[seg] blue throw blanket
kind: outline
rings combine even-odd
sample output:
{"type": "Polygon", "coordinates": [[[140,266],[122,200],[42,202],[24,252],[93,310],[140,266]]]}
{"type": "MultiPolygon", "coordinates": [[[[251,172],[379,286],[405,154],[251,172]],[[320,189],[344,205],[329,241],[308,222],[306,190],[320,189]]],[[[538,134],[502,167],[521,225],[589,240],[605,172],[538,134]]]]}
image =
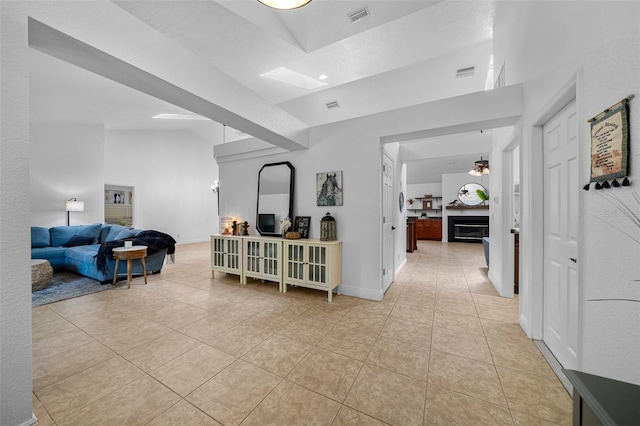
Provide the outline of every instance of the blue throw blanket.
{"type": "Polygon", "coordinates": [[[113,248],[119,247],[123,247],[125,241],[132,241],[133,245],[142,245],[147,246],[147,256],[161,251],[167,249],[167,253],[173,261],[176,241],[169,235],[158,231],[150,230],[140,232],[137,236],[102,243],[95,257],[97,267],[100,272],[105,273],[106,269],[107,260],[113,259],[113,248]]]}

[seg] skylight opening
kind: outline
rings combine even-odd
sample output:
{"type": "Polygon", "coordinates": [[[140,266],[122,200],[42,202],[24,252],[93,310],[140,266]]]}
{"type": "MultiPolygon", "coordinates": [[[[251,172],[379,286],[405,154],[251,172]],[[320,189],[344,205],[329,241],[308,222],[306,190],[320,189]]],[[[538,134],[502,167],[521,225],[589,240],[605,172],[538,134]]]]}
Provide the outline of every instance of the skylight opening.
{"type": "Polygon", "coordinates": [[[326,85],[328,84],[284,67],[279,67],[275,69],[259,75],[259,76],[308,90],[312,90],[326,85]]]}
{"type": "Polygon", "coordinates": [[[162,113],[152,117],[154,119],[159,119],[180,120],[210,120],[210,119],[199,115],[166,113],[162,113]]]}

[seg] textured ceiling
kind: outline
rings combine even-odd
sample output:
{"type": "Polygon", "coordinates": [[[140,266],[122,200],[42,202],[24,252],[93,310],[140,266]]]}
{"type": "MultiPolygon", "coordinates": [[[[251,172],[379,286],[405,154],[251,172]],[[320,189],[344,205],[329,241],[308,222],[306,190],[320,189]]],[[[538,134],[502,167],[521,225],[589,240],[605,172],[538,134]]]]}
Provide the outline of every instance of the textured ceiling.
{"type": "MultiPolygon", "coordinates": [[[[313,0],[308,6],[292,11],[275,11],[253,0],[214,1],[210,0],[179,1],[113,1],[141,22],[228,75],[266,100],[290,113],[310,127],[485,89],[490,58],[494,8],[492,1],[425,1],[377,0],[361,1],[313,0]],[[317,79],[320,74],[327,74],[326,86],[311,91],[264,78],[259,75],[281,66],[317,79]],[[347,14],[367,6],[371,16],[353,25],[348,21],[347,14]],[[455,79],[455,69],[475,66],[476,75],[462,79],[455,79]],[[337,100],[341,107],[329,111],[324,103],[337,100]]],[[[31,60],[32,121],[37,122],[81,122],[104,123],[107,128],[188,128],[206,135],[212,131],[212,123],[192,122],[161,122],[147,118],[162,112],[185,112],[178,108],[37,52],[33,52],[31,60]]]]}

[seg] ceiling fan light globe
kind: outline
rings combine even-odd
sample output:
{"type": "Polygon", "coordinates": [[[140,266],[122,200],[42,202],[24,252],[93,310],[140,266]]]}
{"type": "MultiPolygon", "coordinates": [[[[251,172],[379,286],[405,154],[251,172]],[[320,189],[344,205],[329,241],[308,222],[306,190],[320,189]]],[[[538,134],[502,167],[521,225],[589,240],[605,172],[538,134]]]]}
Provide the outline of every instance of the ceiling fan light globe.
{"type": "Polygon", "coordinates": [[[309,3],[312,0],[257,0],[261,3],[269,7],[281,10],[286,10],[295,9],[303,6],[309,3]]]}

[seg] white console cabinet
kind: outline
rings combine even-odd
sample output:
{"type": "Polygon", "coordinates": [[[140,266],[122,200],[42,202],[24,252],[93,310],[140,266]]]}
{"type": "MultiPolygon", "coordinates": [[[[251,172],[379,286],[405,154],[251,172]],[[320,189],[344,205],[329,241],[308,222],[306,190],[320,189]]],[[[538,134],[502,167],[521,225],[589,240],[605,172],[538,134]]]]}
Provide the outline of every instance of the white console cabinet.
{"type": "Polygon", "coordinates": [[[331,302],[333,289],[341,284],[341,242],[337,241],[301,240],[284,240],[284,280],[283,291],[286,292],[288,285],[298,286],[321,290],[328,292],[328,301],[331,302]]]}
{"type": "Polygon", "coordinates": [[[341,241],[300,240],[288,240],[270,237],[252,236],[211,235],[211,265],[212,273],[216,271],[239,275],[241,284],[246,284],[246,277],[278,282],[280,291],[287,292],[287,285],[304,287],[321,290],[328,292],[328,301],[332,302],[332,290],[341,284],[341,241]]]}

